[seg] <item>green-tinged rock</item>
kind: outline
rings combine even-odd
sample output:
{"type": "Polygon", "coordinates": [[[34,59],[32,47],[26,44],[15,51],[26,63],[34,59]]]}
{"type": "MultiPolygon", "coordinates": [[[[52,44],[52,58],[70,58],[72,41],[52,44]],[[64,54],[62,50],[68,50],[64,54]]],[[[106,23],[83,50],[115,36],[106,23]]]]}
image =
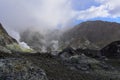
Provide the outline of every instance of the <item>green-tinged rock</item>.
{"type": "Polygon", "coordinates": [[[36,52],[34,50],[30,48],[31,49],[21,47],[19,44],[15,43],[7,45],[6,44],[6,48],[12,52],[27,52],[25,53],[31,52],[29,53],[36,52]]]}
{"type": "Polygon", "coordinates": [[[8,49],[5,47],[0,46],[0,52],[8,53],[11,54],[12,52],[8,49]]]}
{"type": "Polygon", "coordinates": [[[12,51],[13,52],[21,52],[22,50],[22,49],[19,44],[14,43],[12,44],[6,45],[6,47],[7,49],[12,51]]]}

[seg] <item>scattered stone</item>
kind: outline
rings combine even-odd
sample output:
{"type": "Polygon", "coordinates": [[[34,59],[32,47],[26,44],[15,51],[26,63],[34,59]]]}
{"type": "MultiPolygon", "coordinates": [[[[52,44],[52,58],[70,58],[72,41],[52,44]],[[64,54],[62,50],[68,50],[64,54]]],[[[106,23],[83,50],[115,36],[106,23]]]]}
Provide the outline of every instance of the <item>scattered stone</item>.
{"type": "Polygon", "coordinates": [[[9,58],[7,59],[0,59],[0,80],[48,80],[45,73],[42,69],[37,67],[28,61],[24,60],[25,59],[13,58],[9,58]]]}

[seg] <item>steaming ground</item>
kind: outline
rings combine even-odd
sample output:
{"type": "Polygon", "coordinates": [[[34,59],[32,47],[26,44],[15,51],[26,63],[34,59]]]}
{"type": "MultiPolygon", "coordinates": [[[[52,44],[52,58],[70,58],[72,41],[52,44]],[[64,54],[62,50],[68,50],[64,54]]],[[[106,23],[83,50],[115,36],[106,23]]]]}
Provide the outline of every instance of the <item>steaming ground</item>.
{"type": "Polygon", "coordinates": [[[8,33],[12,36],[12,37],[16,39],[19,44],[22,48],[30,49],[31,48],[27,45],[28,44],[23,41],[20,41],[20,36],[19,32],[11,30],[10,29],[8,33]]]}
{"type": "Polygon", "coordinates": [[[26,30],[25,31],[20,33],[21,39],[19,40],[23,42],[24,41],[26,43],[32,48],[38,51],[42,52],[46,52],[55,51],[59,50],[59,44],[60,36],[62,35],[62,31],[59,29],[49,30],[44,34],[40,32],[35,30],[28,29],[26,30]],[[27,35],[27,39],[26,37],[27,35]]]}

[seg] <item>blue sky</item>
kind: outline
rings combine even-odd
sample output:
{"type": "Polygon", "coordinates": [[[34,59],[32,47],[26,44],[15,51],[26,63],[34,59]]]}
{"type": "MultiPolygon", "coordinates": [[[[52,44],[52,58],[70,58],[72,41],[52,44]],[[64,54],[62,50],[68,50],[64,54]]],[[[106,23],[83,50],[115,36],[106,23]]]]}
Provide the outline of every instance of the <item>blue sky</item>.
{"type": "Polygon", "coordinates": [[[34,29],[43,30],[41,31],[48,29],[53,29],[59,27],[63,28],[67,26],[74,25],[78,24],[84,21],[91,20],[101,20],[120,23],[120,7],[119,2],[120,4],[120,0],[0,0],[0,21],[9,31],[9,28],[17,31],[22,30],[26,29],[24,28],[29,28],[34,26],[34,29]]]}
{"type": "Polygon", "coordinates": [[[72,0],[73,5],[74,3],[73,8],[76,10],[84,10],[89,8],[94,5],[95,6],[99,6],[100,4],[101,3],[97,3],[93,0],[72,0]]]}

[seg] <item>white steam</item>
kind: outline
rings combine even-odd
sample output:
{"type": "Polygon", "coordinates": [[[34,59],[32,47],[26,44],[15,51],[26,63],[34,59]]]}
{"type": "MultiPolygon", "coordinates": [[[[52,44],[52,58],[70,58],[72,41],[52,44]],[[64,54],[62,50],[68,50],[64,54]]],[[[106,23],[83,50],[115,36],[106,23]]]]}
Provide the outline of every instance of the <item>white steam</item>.
{"type": "Polygon", "coordinates": [[[6,24],[9,26],[6,28],[10,28],[17,31],[18,32],[22,31],[28,28],[30,28],[38,30],[42,33],[46,33],[48,31],[46,30],[53,29],[67,26],[69,22],[70,23],[72,21],[75,16],[73,11],[71,1],[73,0],[28,0],[30,1],[22,0],[0,0],[0,20],[3,21],[1,22],[6,24]]]}
{"type": "Polygon", "coordinates": [[[47,50],[45,46],[42,46],[41,51],[42,52],[47,52],[47,50]]]}
{"type": "Polygon", "coordinates": [[[19,42],[20,46],[23,48],[30,49],[30,47],[24,42],[19,42]]]}
{"type": "Polygon", "coordinates": [[[18,32],[11,30],[10,30],[9,34],[14,38],[16,39],[19,44],[22,48],[30,49],[30,48],[25,42],[21,42],[20,40],[20,36],[18,32]]]}
{"type": "Polygon", "coordinates": [[[59,41],[57,40],[53,40],[51,41],[52,47],[52,51],[58,51],[59,47],[59,41]]]}

